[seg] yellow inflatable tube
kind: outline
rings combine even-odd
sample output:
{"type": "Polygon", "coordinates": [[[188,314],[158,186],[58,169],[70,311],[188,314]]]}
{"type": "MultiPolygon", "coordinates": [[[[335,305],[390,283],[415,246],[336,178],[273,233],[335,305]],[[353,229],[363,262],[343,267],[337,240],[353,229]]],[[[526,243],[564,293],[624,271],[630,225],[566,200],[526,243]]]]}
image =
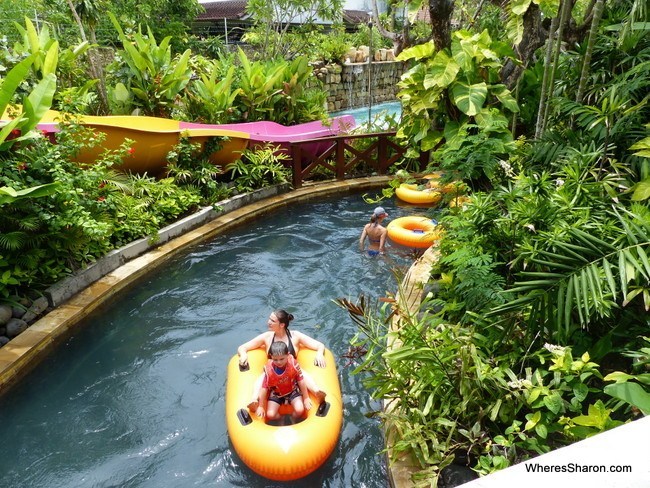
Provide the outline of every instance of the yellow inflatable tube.
{"type": "Polygon", "coordinates": [[[406,202],[414,204],[437,204],[442,198],[441,192],[433,189],[418,190],[418,185],[414,184],[409,184],[403,183],[395,190],[397,197],[406,202]]]}
{"type": "MultiPolygon", "coordinates": [[[[246,409],[246,405],[250,402],[255,382],[262,372],[267,357],[262,348],[248,352],[249,370],[240,371],[237,354],[232,358],[228,366],[226,393],[226,415],[227,427],[231,442],[237,454],[248,467],[260,475],[273,480],[288,481],[304,477],[316,470],[327,460],[336,446],[341,430],[343,413],[341,392],[333,355],[329,350],[325,351],[326,368],[320,368],[313,364],[315,351],[301,349],[298,356],[298,361],[304,371],[308,372],[323,391],[327,393],[326,401],[319,406],[317,401],[312,397],[313,408],[308,411],[306,419],[294,425],[280,426],[269,425],[246,409]]],[[[291,408],[282,406],[281,413],[286,413],[291,408]]]]}
{"type": "Polygon", "coordinates": [[[390,239],[396,243],[404,246],[416,248],[427,248],[440,238],[440,232],[436,227],[438,223],[429,218],[421,216],[408,216],[398,218],[391,221],[387,226],[387,234],[390,239]]]}

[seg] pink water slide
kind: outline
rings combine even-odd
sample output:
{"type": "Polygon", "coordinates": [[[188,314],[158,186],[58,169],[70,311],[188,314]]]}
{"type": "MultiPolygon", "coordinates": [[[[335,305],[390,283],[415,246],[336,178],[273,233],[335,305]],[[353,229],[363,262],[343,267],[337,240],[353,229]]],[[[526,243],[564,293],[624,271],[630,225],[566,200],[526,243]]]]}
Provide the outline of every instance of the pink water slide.
{"type": "Polygon", "coordinates": [[[283,146],[295,142],[345,134],[357,126],[353,115],[344,115],[330,119],[328,123],[317,121],[288,126],[269,121],[223,124],[206,124],[186,122],[180,122],[180,128],[221,129],[232,130],[249,133],[251,141],[275,143],[283,146]]]}

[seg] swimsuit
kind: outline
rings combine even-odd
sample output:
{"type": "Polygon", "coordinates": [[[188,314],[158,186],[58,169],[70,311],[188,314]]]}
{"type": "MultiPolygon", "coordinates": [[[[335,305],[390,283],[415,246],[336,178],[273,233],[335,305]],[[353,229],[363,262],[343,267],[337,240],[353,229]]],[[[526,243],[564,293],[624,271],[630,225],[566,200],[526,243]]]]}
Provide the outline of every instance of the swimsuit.
{"type": "Polygon", "coordinates": [[[380,251],[376,250],[367,250],[367,252],[368,256],[373,257],[378,256],[380,253],[380,251]]]}
{"type": "MultiPolygon", "coordinates": [[[[294,347],[293,343],[291,339],[291,335],[289,330],[286,330],[286,333],[289,340],[288,345],[289,354],[293,356],[293,357],[297,359],[297,353],[294,347]]],[[[270,348],[270,344],[267,352],[267,356],[270,360],[271,359],[270,348]]],[[[271,343],[272,345],[275,341],[275,332],[274,334],[271,343]]],[[[282,341],[277,341],[280,342],[282,341]]]]}

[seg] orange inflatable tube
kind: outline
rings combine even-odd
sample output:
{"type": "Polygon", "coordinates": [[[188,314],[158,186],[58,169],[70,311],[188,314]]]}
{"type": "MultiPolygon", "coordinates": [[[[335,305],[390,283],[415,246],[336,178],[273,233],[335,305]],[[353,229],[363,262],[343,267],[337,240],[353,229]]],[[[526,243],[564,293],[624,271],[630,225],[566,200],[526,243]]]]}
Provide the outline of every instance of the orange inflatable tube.
{"type": "Polygon", "coordinates": [[[440,231],[436,228],[437,222],[429,218],[422,216],[409,216],[397,218],[391,221],[387,226],[387,235],[393,242],[407,247],[420,248],[427,248],[440,238],[440,231]]]}
{"type": "MultiPolygon", "coordinates": [[[[340,434],[343,414],[341,391],[333,355],[329,350],[325,351],[326,368],[321,368],[314,365],[315,351],[301,349],[298,355],[298,361],[304,371],[308,372],[323,391],[327,394],[325,402],[319,406],[317,401],[312,397],[313,406],[303,421],[292,425],[282,426],[269,425],[264,420],[249,412],[245,407],[250,401],[255,382],[263,370],[267,357],[262,348],[248,352],[249,370],[240,371],[238,356],[234,356],[229,362],[226,390],[226,419],[229,436],[234,449],[243,462],[252,470],[262,476],[277,481],[290,481],[305,477],[320,467],[329,457],[335,448],[340,434]]],[[[280,413],[289,413],[291,406],[282,406],[280,413]]]]}

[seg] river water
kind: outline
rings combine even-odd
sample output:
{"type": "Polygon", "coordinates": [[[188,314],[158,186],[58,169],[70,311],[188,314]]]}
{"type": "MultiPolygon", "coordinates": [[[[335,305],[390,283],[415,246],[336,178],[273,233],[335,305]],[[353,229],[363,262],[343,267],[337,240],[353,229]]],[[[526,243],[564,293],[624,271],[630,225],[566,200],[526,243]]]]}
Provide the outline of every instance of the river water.
{"type": "MultiPolygon", "coordinates": [[[[386,487],[388,483],[380,424],[371,414],[381,409],[380,403],[371,399],[345,355],[356,329],[345,312],[331,301],[341,296],[355,300],[362,293],[373,303],[397,287],[392,268],[406,269],[409,260],[400,257],[370,258],[358,252],[358,236],[374,207],[355,195],[291,205],[196,247],[164,265],[87,319],[86,324],[0,401],[0,436],[3,442],[0,487],[276,487],[386,487]],[[250,471],[232,450],[227,434],[224,415],[226,368],[238,345],[266,329],[267,316],[275,308],[285,308],[296,316],[291,326],[323,341],[335,354],[344,400],[344,422],[338,446],[326,464],[307,478],[288,484],[269,481],[250,471]]],[[[399,208],[389,201],[383,203],[391,218],[414,213],[413,208],[399,208]]]]}

